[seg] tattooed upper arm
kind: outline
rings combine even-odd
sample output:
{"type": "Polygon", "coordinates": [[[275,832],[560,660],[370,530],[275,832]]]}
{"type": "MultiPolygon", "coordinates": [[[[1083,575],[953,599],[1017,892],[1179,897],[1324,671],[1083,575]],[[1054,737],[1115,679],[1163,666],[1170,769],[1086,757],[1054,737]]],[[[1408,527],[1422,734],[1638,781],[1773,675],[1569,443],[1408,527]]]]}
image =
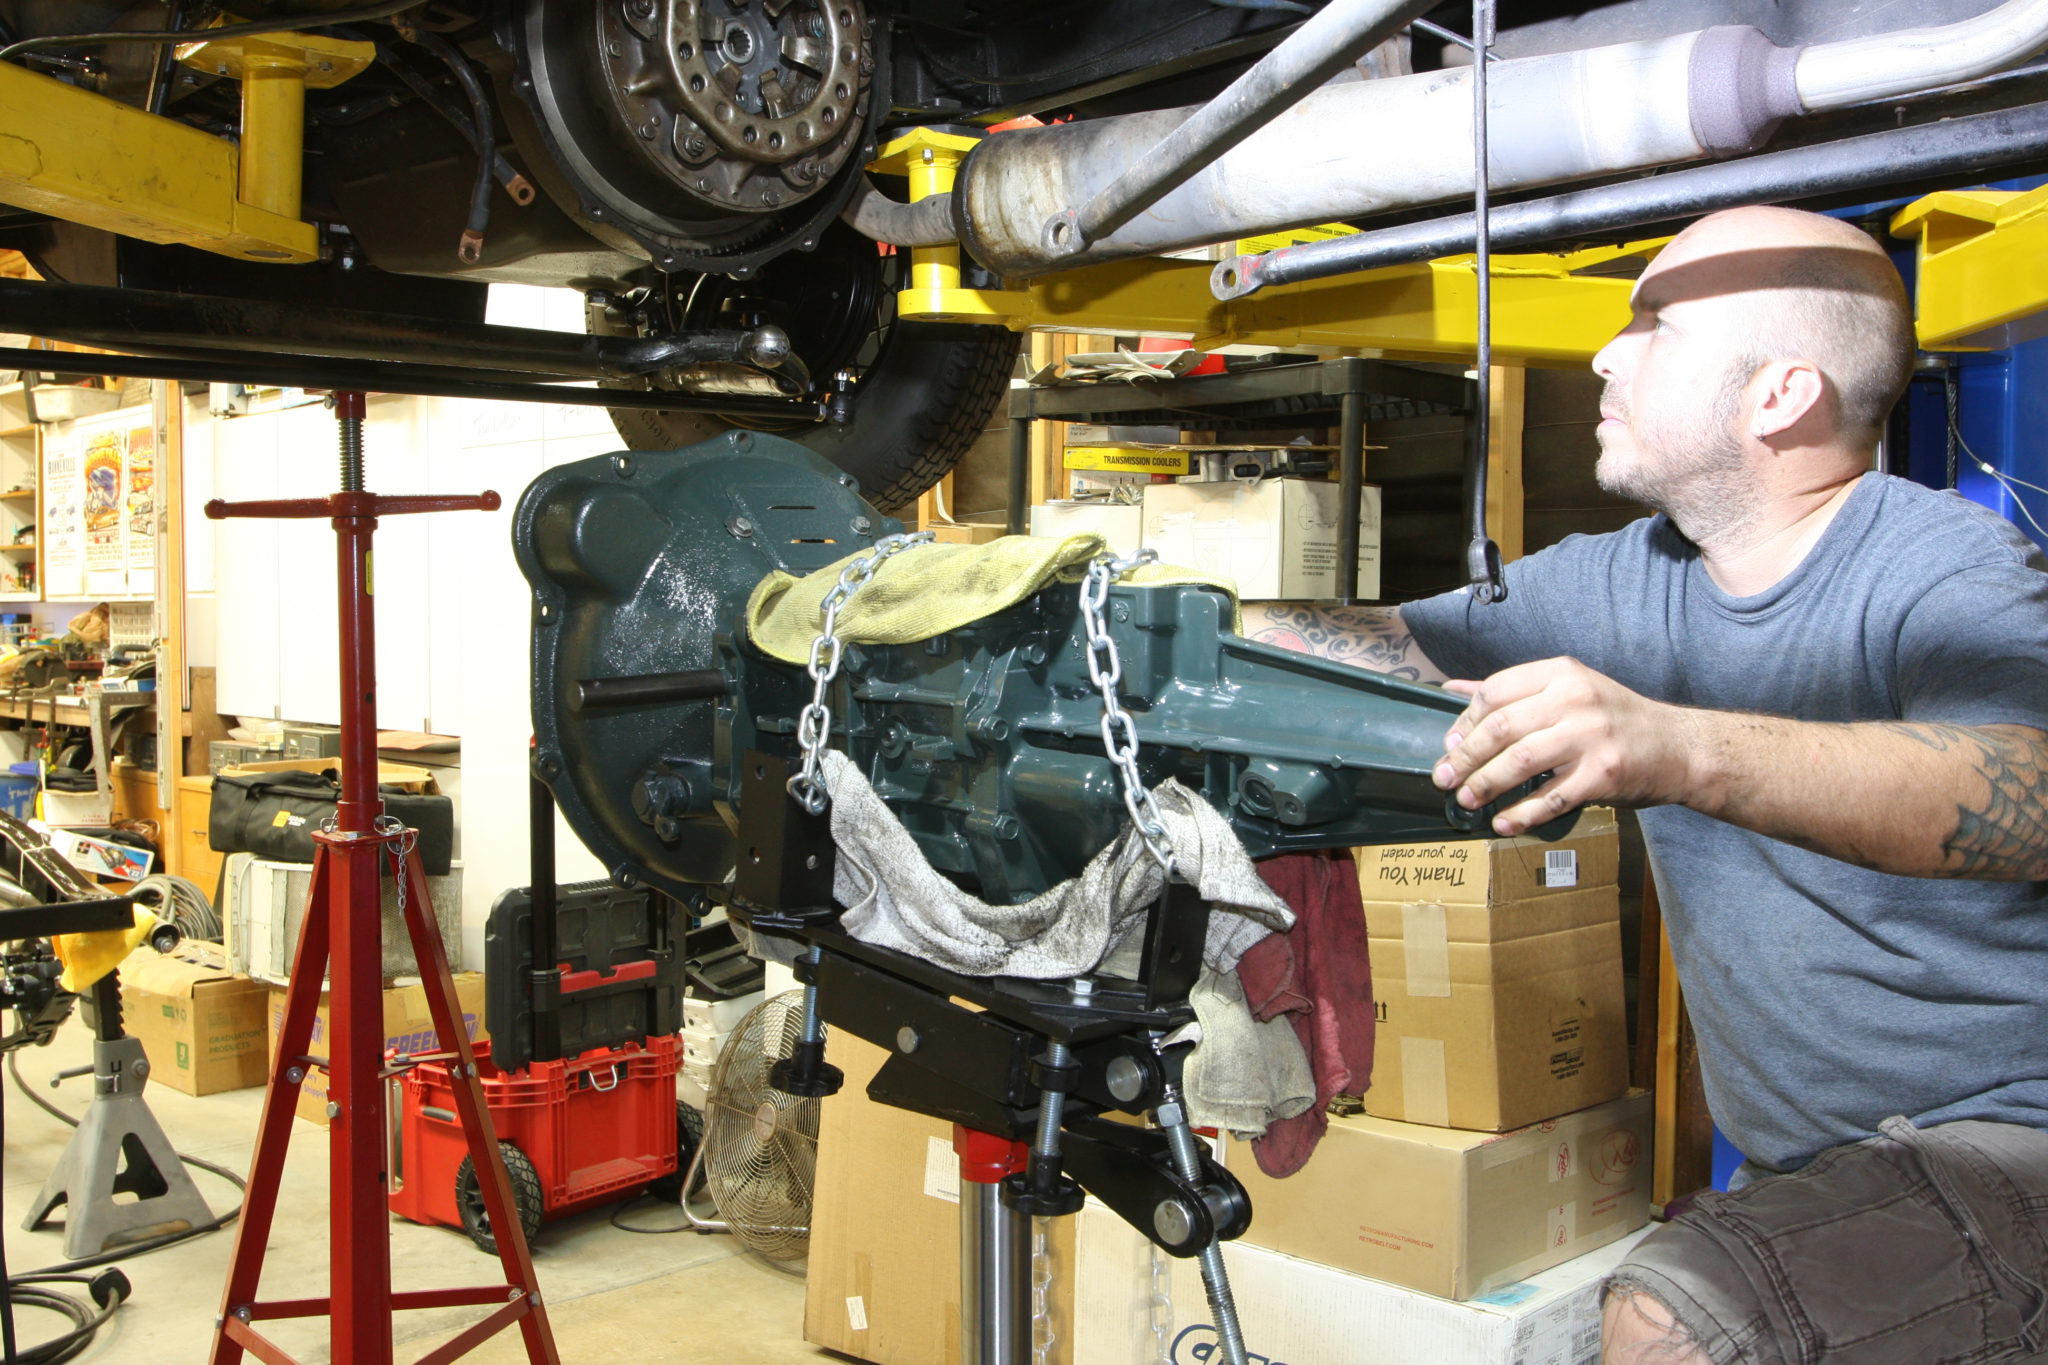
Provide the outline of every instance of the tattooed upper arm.
{"type": "Polygon", "coordinates": [[[1398,607],[1321,607],[1280,603],[1261,603],[1244,607],[1246,636],[1263,643],[1417,681],[1442,682],[1447,677],[1424,654],[1403,622],[1398,607]]]}
{"type": "Polygon", "coordinates": [[[2048,880],[2048,733],[2021,725],[1966,726],[1918,722],[1888,722],[1882,727],[1941,753],[1953,754],[1970,767],[1975,780],[1966,782],[1966,792],[1958,802],[1955,827],[1942,840],[1943,864],[1936,876],[1992,880],[2048,880]]]}

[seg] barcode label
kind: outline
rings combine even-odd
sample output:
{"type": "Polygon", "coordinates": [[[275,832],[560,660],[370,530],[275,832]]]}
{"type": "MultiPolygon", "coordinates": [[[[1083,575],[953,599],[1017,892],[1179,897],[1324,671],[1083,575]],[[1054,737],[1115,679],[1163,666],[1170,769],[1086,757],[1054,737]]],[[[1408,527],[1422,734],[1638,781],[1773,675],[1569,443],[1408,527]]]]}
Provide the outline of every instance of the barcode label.
{"type": "Polygon", "coordinates": [[[849,1326],[852,1331],[861,1332],[868,1330],[868,1321],[862,1296],[851,1296],[846,1299],[849,1326]]]}
{"type": "Polygon", "coordinates": [[[1547,850],[1545,854],[1544,882],[1545,888],[1576,887],[1578,883],[1577,860],[1576,850],[1547,850]]]}

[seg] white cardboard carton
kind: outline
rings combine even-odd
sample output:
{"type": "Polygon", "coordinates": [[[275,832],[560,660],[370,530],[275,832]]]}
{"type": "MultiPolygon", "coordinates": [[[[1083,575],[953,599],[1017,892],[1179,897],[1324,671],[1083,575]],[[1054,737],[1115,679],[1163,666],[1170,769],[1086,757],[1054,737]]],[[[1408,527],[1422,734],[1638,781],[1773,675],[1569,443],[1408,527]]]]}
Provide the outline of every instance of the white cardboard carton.
{"type": "Polygon", "coordinates": [[[1035,505],[1030,509],[1029,532],[1034,537],[1062,538],[1079,534],[1100,534],[1112,552],[1121,555],[1133,554],[1141,545],[1141,509],[1136,503],[1116,503],[1103,500],[1057,501],[1035,505]]]}
{"type": "MultiPolygon", "coordinates": [[[[1302,479],[1271,479],[1250,484],[1235,481],[1149,485],[1143,492],[1142,534],[1144,547],[1156,550],[1162,562],[1234,578],[1242,599],[1296,601],[1338,598],[1335,572],[1339,502],[1336,482],[1302,479]]],[[[1381,489],[1367,485],[1361,494],[1359,563],[1356,596],[1377,599],[1380,589],[1381,489]]]]}
{"type": "MultiPolygon", "coordinates": [[[[1646,1230],[1473,1300],[1453,1301],[1237,1243],[1226,1244],[1225,1260],[1252,1365],[1596,1365],[1600,1355],[1600,1284],[1646,1230]]],[[[1161,1355],[1153,1309],[1152,1244],[1093,1200],[1078,1218],[1074,1359],[1093,1365],[1152,1365],[1161,1355]]],[[[1194,1259],[1163,1258],[1171,1305],[1165,1354],[1171,1365],[1211,1365],[1223,1355],[1194,1259]]]]}

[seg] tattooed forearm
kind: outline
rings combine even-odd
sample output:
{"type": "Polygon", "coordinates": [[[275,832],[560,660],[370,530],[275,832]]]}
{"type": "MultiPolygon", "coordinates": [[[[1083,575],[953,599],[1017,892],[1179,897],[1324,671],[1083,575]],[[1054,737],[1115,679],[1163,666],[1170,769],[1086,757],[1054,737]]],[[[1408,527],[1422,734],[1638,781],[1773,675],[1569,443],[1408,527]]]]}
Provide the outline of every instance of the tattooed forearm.
{"type": "Polygon", "coordinates": [[[1978,789],[1957,802],[1955,827],[1942,841],[1944,863],[1937,876],[2026,881],[2048,878],[2048,794],[2042,787],[2048,773],[2048,734],[2021,725],[1969,727],[1935,723],[1893,722],[1882,727],[1942,753],[1954,754],[1970,763],[1978,789]]]}
{"type": "Polygon", "coordinates": [[[1693,712],[1694,732],[1708,737],[1695,745],[1684,804],[1730,823],[1873,870],[1908,876],[1989,880],[2048,880],[2048,733],[2018,724],[1974,726],[1913,721],[1818,723],[1716,712],[1693,712]]]}
{"type": "Polygon", "coordinates": [[[1313,607],[1274,603],[1248,605],[1244,611],[1246,637],[1268,644],[1416,681],[1439,682],[1446,676],[1426,658],[1401,619],[1398,607],[1313,607]]]}

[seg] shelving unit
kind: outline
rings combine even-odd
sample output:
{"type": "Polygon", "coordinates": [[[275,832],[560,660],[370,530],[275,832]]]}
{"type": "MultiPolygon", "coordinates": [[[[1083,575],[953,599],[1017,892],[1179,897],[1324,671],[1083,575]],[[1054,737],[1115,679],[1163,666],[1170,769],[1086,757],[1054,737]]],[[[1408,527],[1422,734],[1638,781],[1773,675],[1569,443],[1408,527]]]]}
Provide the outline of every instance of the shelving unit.
{"type": "Polygon", "coordinates": [[[41,462],[40,427],[29,420],[23,385],[19,382],[0,387],[0,604],[33,602],[41,600],[40,515],[39,487],[41,462]],[[26,542],[18,539],[25,531],[30,534],[26,542]]]}
{"type": "MultiPolygon", "coordinates": [[[[1378,360],[1339,358],[1210,376],[1129,383],[1063,383],[1011,389],[1009,405],[1012,426],[1008,531],[1024,533],[1030,488],[1031,424],[1046,420],[1075,423],[1193,426],[1223,430],[1335,424],[1339,433],[1339,506],[1357,509],[1363,476],[1366,423],[1422,415],[1469,415],[1475,386],[1454,375],[1378,360]]],[[[1356,582],[1359,548],[1358,514],[1354,511],[1339,523],[1336,583],[1356,582]]]]}

